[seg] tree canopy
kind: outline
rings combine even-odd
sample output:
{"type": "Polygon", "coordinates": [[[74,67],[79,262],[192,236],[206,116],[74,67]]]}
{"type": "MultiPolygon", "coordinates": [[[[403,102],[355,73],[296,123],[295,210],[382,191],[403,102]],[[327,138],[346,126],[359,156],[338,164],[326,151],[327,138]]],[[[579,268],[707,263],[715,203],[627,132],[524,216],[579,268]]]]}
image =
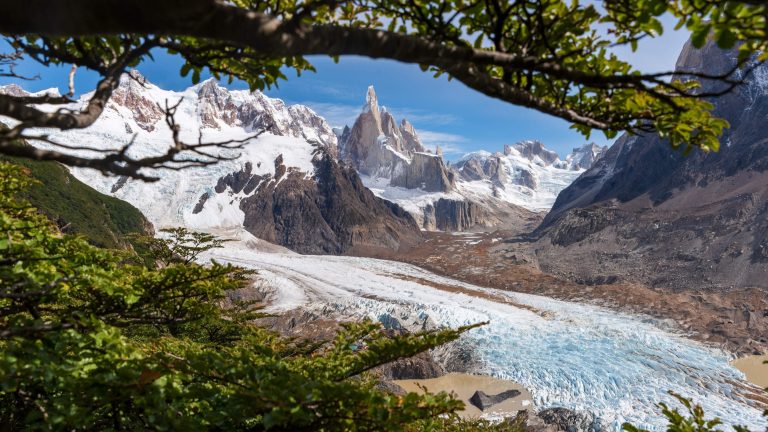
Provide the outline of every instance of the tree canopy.
{"type": "Polygon", "coordinates": [[[415,421],[452,413],[463,405],[445,393],[434,395],[395,395],[375,389],[374,380],[366,379],[365,372],[390,361],[409,356],[457,338],[466,328],[392,337],[372,323],[347,324],[333,340],[318,344],[282,338],[252,323],[262,315],[257,304],[238,302],[224,308],[222,301],[227,293],[244,286],[254,272],[215,262],[202,265],[191,261],[201,252],[221,244],[209,236],[180,229],[169,230],[167,240],[143,239],[145,256],[96,248],[78,237],[60,234],[56,226],[18,196],[31,183],[22,168],[0,161],[0,311],[0,422],[6,430],[401,430],[420,427],[415,421]],[[354,348],[364,342],[365,350],[354,348]]]}
{"type": "MultiPolygon", "coordinates": [[[[136,161],[120,150],[95,159],[82,157],[30,128],[85,129],[99,117],[124,71],[161,49],[184,59],[180,74],[189,75],[194,83],[207,68],[215,77],[245,80],[253,89],[274,86],[287,70],[312,71],[308,55],[359,55],[417,64],[430,73],[444,74],[486,95],[565,119],[585,135],[597,129],[611,138],[621,131],[654,131],[668,139],[674,148],[718,150],[719,137],[728,122],[711,115],[710,95],[698,90],[697,78],[717,79],[729,84],[724,92],[739,84],[745,75],[736,70],[763,60],[766,41],[767,11],[763,2],[751,0],[606,0],[602,2],[554,0],[452,0],[437,2],[410,0],[160,0],[69,0],[32,0],[0,3],[0,29],[15,50],[0,58],[3,76],[14,75],[13,64],[27,56],[46,65],[70,64],[96,71],[103,77],[83,111],[41,111],[35,104],[66,104],[68,97],[0,95],[0,114],[19,121],[11,130],[0,132],[0,153],[43,159],[151,180],[138,172],[141,167],[162,167],[212,157],[200,147],[236,146],[241,143],[183,143],[174,135],[167,153],[136,161]],[[662,15],[673,15],[691,34],[693,44],[699,48],[710,39],[725,49],[739,45],[739,65],[722,75],[687,74],[685,79],[671,70],[644,74],[613,53],[612,48],[625,45],[635,48],[640,41],[663,34],[662,15]],[[14,146],[12,141],[21,137],[54,144],[52,151],[14,146]],[[197,159],[181,156],[197,151],[197,159]]],[[[172,123],[172,108],[166,107],[170,127],[184,127],[172,123]]]]}

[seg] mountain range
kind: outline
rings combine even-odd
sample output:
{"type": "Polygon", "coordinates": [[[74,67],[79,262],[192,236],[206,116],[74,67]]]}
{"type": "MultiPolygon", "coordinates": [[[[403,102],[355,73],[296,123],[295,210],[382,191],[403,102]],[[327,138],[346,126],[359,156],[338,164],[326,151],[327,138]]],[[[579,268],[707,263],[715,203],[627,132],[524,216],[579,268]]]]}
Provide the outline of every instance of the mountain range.
{"type": "MultiPolygon", "coordinates": [[[[759,64],[746,78],[746,83],[723,96],[712,99],[715,114],[731,124],[721,139],[720,151],[711,153],[695,152],[688,156],[671,150],[668,142],[655,134],[623,135],[607,150],[604,156],[561,192],[536,234],[535,248],[539,267],[545,271],[581,282],[606,281],[637,281],[659,287],[710,289],[725,289],[768,286],[768,130],[764,127],[768,111],[768,67],[759,64]]],[[[716,75],[728,72],[736,63],[736,52],[722,50],[711,42],[701,49],[694,49],[689,41],[677,60],[677,70],[682,77],[688,72],[716,75]]],[[[722,83],[702,80],[702,92],[722,91],[722,83]]]]}
{"type": "MultiPolygon", "coordinates": [[[[360,114],[353,125],[336,133],[323,118],[304,105],[289,105],[258,92],[228,90],[211,79],[180,92],[164,90],[148,82],[137,70],[124,75],[101,117],[90,128],[54,133],[52,139],[96,149],[117,148],[133,141],[128,153],[134,157],[156,155],[166,150],[171,137],[162,107],[178,103],[175,121],[182,126],[181,138],[191,143],[199,139],[215,141],[241,139],[261,133],[240,150],[223,150],[223,154],[240,158],[203,168],[159,171],[160,180],[154,183],[110,177],[85,169],[73,169],[74,175],[98,190],[136,205],[156,227],[180,226],[218,232],[245,230],[259,238],[304,253],[342,254],[381,248],[396,250],[420,240],[422,230],[458,231],[502,227],[531,227],[540,220],[539,212],[550,206],[559,191],[570,183],[603,149],[592,145],[577,149],[563,161],[537,141],[525,142],[505,147],[504,153],[472,153],[455,164],[446,163],[438,148],[434,154],[423,145],[414,126],[405,118],[398,123],[386,109],[379,106],[375,90],[370,86],[360,114]]],[[[16,94],[25,93],[20,87],[4,86],[0,91],[16,94]]],[[[86,94],[69,108],[78,109],[90,96],[86,94]]]]}
{"type": "MultiPolygon", "coordinates": [[[[423,145],[414,126],[406,119],[398,120],[380,104],[372,86],[354,124],[337,131],[307,106],[286,104],[261,93],[226,89],[209,80],[178,93],[157,88],[135,71],[125,75],[101,118],[90,128],[53,134],[52,139],[96,148],[119,147],[133,140],[130,155],[145,156],[163,152],[171,137],[160,105],[181,100],[177,114],[183,139],[239,139],[262,132],[241,150],[241,158],[198,169],[161,171],[161,180],[152,184],[75,169],[75,176],[103,193],[125,200],[139,208],[156,227],[180,226],[217,232],[247,231],[256,237],[303,253],[366,254],[376,249],[399,250],[420,242],[424,231],[508,230],[533,233],[513,241],[526,261],[543,271],[581,283],[636,281],[655,286],[722,288],[768,286],[768,211],[766,134],[762,125],[768,112],[768,70],[763,65],[752,70],[745,85],[714,101],[715,113],[731,122],[718,153],[685,155],[671,151],[667,142],[653,134],[621,136],[609,149],[590,144],[577,148],[563,160],[537,140],[518,142],[493,153],[481,151],[468,154],[453,163],[445,161],[438,147],[433,152],[423,145]]],[[[734,66],[735,53],[722,51],[711,43],[697,51],[687,44],[676,65],[682,77],[687,72],[721,73],[734,66]]],[[[6,85],[0,91],[21,94],[23,89],[6,85]]],[[[718,90],[718,82],[704,82],[704,90],[718,90]]],[[[90,96],[86,94],[70,108],[76,108],[90,96]]]]}

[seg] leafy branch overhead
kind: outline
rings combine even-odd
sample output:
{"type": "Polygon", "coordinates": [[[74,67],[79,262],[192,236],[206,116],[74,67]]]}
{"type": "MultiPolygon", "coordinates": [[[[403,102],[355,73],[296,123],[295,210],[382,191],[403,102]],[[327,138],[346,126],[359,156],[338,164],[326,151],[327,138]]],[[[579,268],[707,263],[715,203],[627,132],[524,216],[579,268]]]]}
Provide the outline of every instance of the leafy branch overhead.
{"type": "Polygon", "coordinates": [[[20,154],[12,139],[33,138],[45,141],[46,135],[29,136],[26,131],[36,128],[72,129],[88,127],[98,118],[127,68],[134,67],[160,49],[185,59],[180,73],[196,82],[205,70],[220,78],[245,80],[253,89],[275,86],[289,68],[299,73],[314,70],[306,55],[359,55],[413,63],[437,75],[444,74],[483,94],[565,119],[584,135],[598,129],[611,138],[621,131],[656,131],[676,148],[718,150],[719,137],[728,123],[712,115],[709,98],[717,95],[699,89],[698,79],[722,80],[728,92],[747,75],[740,70],[763,60],[766,42],[766,6],[754,0],[604,0],[601,5],[585,1],[545,0],[452,0],[437,2],[409,0],[234,0],[167,0],[163,1],[73,0],[69,1],[33,0],[0,3],[0,30],[16,50],[0,58],[0,73],[9,76],[17,59],[27,56],[46,65],[73,64],[96,71],[103,77],[83,111],[62,109],[52,112],[39,109],[37,103],[65,104],[67,99],[54,100],[0,94],[0,114],[18,120],[14,127],[0,134],[0,151],[38,159],[48,159],[141,178],[140,168],[167,167],[196,145],[174,143],[170,152],[152,161],[133,160],[121,151],[89,158],[77,155],[59,143],[49,142],[53,150],[29,149],[20,154]],[[687,72],[684,77],[672,71],[641,73],[613,53],[612,48],[627,45],[634,49],[641,40],[658,36],[665,30],[659,17],[672,14],[692,35],[692,44],[701,48],[710,38],[722,48],[738,47],[739,61],[734,68],[716,77],[687,72]]]}

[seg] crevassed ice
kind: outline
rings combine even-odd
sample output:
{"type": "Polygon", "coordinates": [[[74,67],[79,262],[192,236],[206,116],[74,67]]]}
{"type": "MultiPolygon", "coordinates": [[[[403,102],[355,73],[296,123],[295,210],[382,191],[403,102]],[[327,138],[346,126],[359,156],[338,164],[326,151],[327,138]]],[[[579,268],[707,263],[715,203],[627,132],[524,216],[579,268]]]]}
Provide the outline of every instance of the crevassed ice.
{"type": "MultiPolygon", "coordinates": [[[[375,319],[394,317],[404,323],[415,325],[426,320],[450,327],[490,320],[490,324],[465,335],[480,355],[482,371],[498,377],[515,380],[532,390],[538,408],[561,406],[594,412],[618,430],[624,421],[655,430],[663,430],[665,424],[656,405],[660,401],[676,404],[666,390],[673,390],[702,404],[709,415],[721,417],[727,425],[744,424],[756,431],[765,430],[766,424],[759,410],[744,396],[744,375],[729,364],[729,354],[692,341],[665,329],[655,320],[617,313],[597,307],[554,300],[538,296],[507,293],[474,286],[439,276],[406,264],[364,258],[262,254],[240,249],[231,243],[228,250],[216,252],[216,258],[280,274],[291,280],[286,301],[295,306],[297,286],[304,289],[313,306],[345,315],[363,315],[375,319]],[[513,303],[525,305],[543,313],[460,293],[442,291],[412,280],[425,280],[504,297],[513,303]]],[[[280,304],[278,287],[276,301],[280,304]]]]}

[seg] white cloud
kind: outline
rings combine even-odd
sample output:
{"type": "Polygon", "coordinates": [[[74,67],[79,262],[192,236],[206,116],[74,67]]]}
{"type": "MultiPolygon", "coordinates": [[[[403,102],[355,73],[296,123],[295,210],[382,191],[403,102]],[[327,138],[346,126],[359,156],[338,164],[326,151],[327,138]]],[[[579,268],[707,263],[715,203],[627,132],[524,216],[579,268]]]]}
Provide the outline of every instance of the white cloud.
{"type": "Polygon", "coordinates": [[[352,126],[360,113],[362,104],[360,105],[341,104],[322,102],[308,101],[298,102],[309,107],[322,117],[333,127],[337,127],[352,126]]]}
{"type": "Polygon", "coordinates": [[[455,134],[425,130],[417,130],[417,133],[424,145],[428,148],[433,149],[436,145],[440,146],[444,154],[448,155],[453,154],[455,155],[464,153],[462,145],[468,142],[467,138],[463,136],[455,134]]]}
{"type": "Polygon", "coordinates": [[[395,118],[399,122],[404,118],[413,124],[422,123],[433,125],[445,125],[457,122],[456,116],[449,114],[427,112],[423,110],[403,108],[393,108],[387,107],[387,109],[395,118]]]}

